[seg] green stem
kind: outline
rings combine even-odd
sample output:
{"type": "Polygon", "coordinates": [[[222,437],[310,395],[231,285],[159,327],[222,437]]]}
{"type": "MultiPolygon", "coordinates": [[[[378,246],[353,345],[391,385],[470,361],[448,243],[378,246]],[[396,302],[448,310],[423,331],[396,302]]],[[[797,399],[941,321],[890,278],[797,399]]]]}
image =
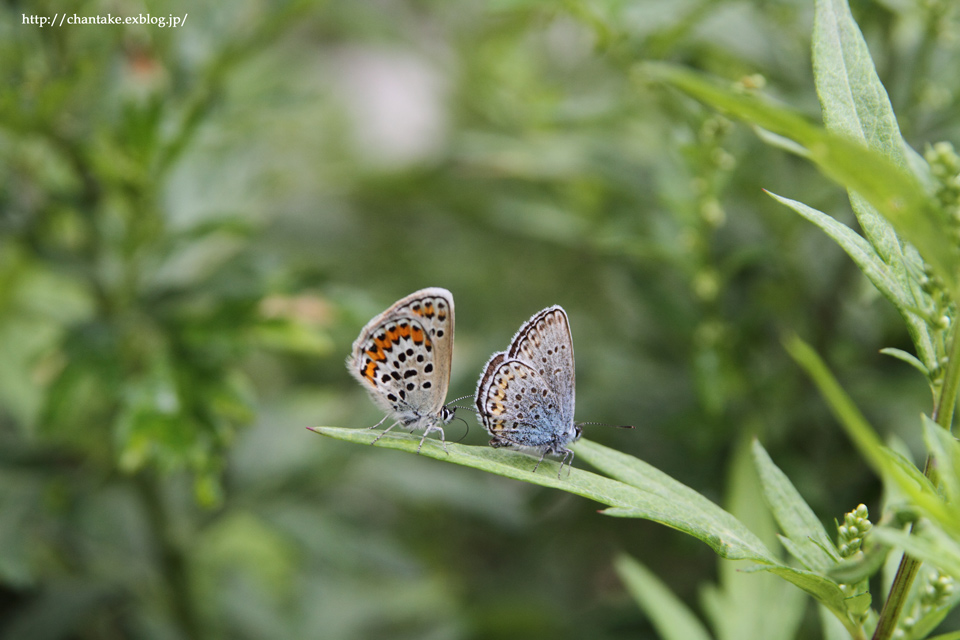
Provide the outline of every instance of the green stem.
{"type": "MultiPolygon", "coordinates": [[[[889,640],[895,631],[908,595],[922,563],[904,553],[896,575],[878,621],[873,640],[889,640]]],[[[960,384],[960,342],[955,324],[951,329],[947,365],[940,396],[934,409],[933,419],[943,428],[951,430],[957,395],[960,384]]],[[[929,478],[932,466],[928,457],[923,474],[929,478]]]]}

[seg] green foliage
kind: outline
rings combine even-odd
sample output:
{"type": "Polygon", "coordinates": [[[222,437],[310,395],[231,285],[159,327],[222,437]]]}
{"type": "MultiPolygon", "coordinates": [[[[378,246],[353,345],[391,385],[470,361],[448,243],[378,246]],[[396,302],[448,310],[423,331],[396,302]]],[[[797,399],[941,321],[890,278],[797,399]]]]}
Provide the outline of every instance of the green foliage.
{"type": "Polygon", "coordinates": [[[787,638],[951,634],[957,568],[956,445],[949,433],[960,365],[952,335],[957,291],[957,155],[948,143],[957,133],[956,8],[947,2],[854,4],[836,0],[739,3],[345,2],[221,3],[164,1],[144,7],[79,3],[77,14],[190,15],[177,30],[141,25],[42,28],[23,22],[29,11],[51,16],[66,10],[55,3],[14,4],[0,11],[0,198],[0,636],[14,638],[620,638],[646,637],[787,638]],[[482,363],[534,309],[559,302],[569,311],[577,348],[578,418],[638,425],[630,434],[598,427],[576,446],[578,468],[557,478],[557,464],[487,447],[475,427],[445,453],[433,440],[411,457],[419,438],[391,434],[369,448],[379,416],[342,367],[357,328],[392,299],[432,284],[453,290],[459,311],[451,397],[471,394],[482,363]],[[837,534],[840,552],[822,523],[863,503],[879,516],[866,538],[837,534]],[[919,559],[888,595],[871,577],[902,548],[919,559]],[[876,435],[892,430],[931,461],[927,477],[907,452],[876,435]],[[819,602],[820,623],[803,613],[808,594],[819,602]],[[930,410],[914,370],[924,374],[935,400],[930,410]],[[849,207],[816,170],[848,189],[849,207]],[[717,505],[723,471],[730,471],[724,510],[717,505]],[[607,519],[566,491],[601,503],[607,519]],[[636,597],[655,628],[651,630],[623,589],[636,597]],[[833,429],[823,404],[833,408],[844,430],[833,429]],[[848,254],[831,253],[822,230],[848,254]],[[856,463],[845,433],[869,466],[856,463]]]}

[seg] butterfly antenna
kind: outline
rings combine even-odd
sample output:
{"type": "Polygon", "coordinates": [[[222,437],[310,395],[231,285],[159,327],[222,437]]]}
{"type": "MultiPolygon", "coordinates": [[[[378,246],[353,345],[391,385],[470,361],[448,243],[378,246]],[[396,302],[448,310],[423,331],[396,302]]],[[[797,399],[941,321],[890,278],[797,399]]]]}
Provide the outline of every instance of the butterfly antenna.
{"type": "Polygon", "coordinates": [[[456,404],[461,401],[470,398],[474,397],[471,395],[467,395],[456,399],[447,404],[448,407],[453,407],[464,410],[469,410],[475,413],[479,413],[478,409],[473,406],[463,406],[456,404]]]}
{"type": "Polygon", "coordinates": [[[592,425],[605,426],[624,429],[633,429],[636,427],[633,425],[611,425],[607,423],[597,422],[578,422],[577,425],[581,426],[592,425]]]}

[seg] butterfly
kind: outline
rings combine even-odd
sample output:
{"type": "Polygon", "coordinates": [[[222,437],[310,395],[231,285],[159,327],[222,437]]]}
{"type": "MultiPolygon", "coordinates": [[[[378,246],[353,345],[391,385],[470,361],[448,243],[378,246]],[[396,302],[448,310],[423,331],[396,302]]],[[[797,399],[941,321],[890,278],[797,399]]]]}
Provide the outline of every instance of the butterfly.
{"type": "Polygon", "coordinates": [[[374,442],[396,426],[411,430],[424,430],[417,452],[429,434],[437,430],[446,451],[443,427],[453,419],[456,409],[445,406],[451,368],[454,331],[454,304],[452,295],[447,289],[433,287],[417,291],[399,300],[382,313],[369,321],[353,344],[351,353],[346,362],[349,371],[367,391],[376,405],[388,413],[375,427],[391,417],[394,421],[374,442]]]}
{"type": "Polygon", "coordinates": [[[567,446],[581,438],[582,427],[574,421],[575,395],[575,371],[572,339],[567,314],[560,306],[552,306],[537,313],[521,326],[506,351],[495,353],[485,365],[477,386],[475,402],[482,424],[492,437],[490,446],[538,451],[540,455],[534,473],[547,454],[562,456],[560,469],[574,458],[574,452],[567,446]]]}

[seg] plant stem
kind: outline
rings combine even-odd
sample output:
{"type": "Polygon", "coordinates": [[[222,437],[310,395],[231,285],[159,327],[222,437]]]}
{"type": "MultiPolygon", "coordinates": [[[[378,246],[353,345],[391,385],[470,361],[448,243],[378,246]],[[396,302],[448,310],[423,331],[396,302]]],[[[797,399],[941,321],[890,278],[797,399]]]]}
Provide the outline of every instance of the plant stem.
{"type": "MultiPolygon", "coordinates": [[[[878,621],[873,640],[889,640],[895,631],[912,584],[918,573],[921,562],[904,554],[878,621]]],[[[933,418],[940,426],[950,431],[960,382],[960,343],[955,323],[950,330],[948,361],[940,395],[934,409],[933,418]]],[[[923,474],[929,478],[932,465],[928,457],[923,474]]]]}

